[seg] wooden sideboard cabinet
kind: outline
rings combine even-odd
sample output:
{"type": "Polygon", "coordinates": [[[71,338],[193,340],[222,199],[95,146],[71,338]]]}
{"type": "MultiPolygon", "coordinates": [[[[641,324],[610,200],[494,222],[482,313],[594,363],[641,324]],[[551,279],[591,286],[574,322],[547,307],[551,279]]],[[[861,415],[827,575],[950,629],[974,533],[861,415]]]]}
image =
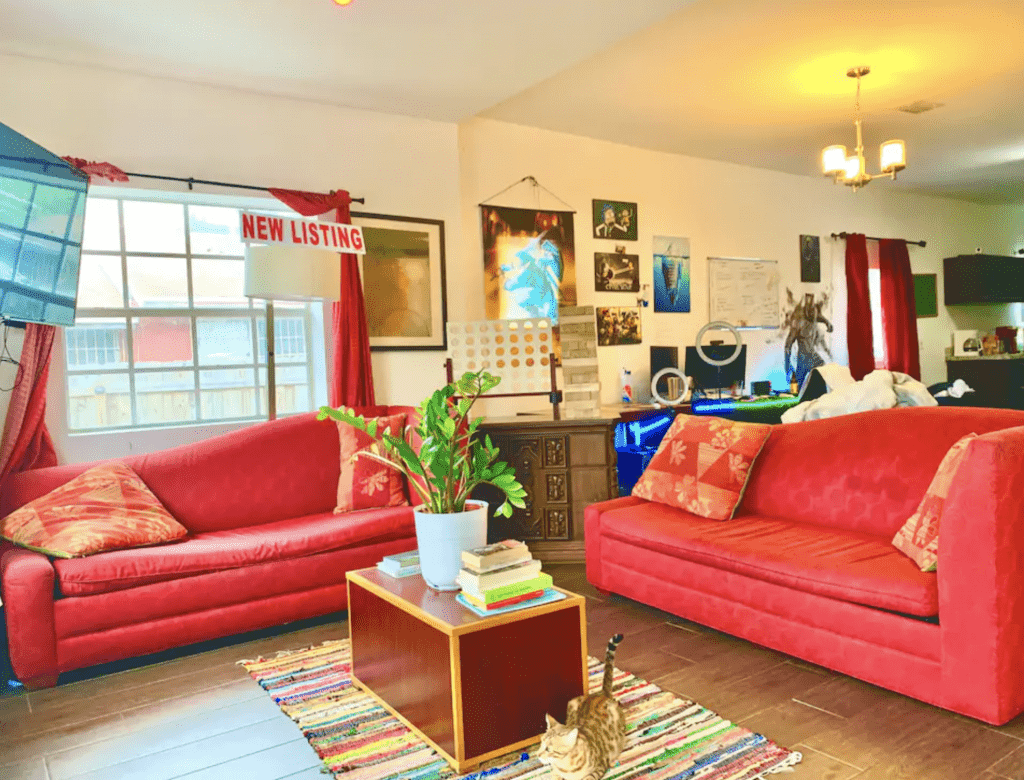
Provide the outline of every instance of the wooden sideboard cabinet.
{"type": "Polygon", "coordinates": [[[497,518],[493,513],[501,501],[501,493],[490,486],[480,486],[473,495],[488,501],[492,506],[487,536],[490,542],[511,538],[527,542],[535,557],[543,561],[562,562],[584,561],[584,511],[587,505],[617,496],[616,452],[614,448],[614,428],[619,419],[617,414],[585,419],[553,420],[549,414],[485,420],[478,429],[478,435],[488,435],[500,451],[500,459],[512,464],[527,493],[526,509],[515,509],[511,518],[497,518]]]}

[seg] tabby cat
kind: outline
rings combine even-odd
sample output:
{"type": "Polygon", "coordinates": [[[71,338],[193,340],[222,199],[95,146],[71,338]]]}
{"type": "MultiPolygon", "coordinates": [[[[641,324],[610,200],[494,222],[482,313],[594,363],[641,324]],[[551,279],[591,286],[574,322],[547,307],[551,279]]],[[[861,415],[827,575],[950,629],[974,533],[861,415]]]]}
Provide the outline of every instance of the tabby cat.
{"type": "Polygon", "coordinates": [[[614,656],[616,648],[623,638],[619,633],[610,639],[606,651],[602,692],[576,697],[568,703],[566,725],[560,725],[551,715],[547,715],[548,730],[542,739],[537,758],[550,766],[554,775],[562,780],[599,780],[616,761],[625,746],[625,717],[621,707],[612,694],[614,656]]]}

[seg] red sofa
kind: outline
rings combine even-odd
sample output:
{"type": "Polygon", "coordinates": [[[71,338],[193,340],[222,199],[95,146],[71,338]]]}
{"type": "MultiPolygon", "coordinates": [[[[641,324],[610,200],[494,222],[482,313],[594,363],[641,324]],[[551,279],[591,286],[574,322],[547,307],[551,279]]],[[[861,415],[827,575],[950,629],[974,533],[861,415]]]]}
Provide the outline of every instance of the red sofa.
{"type": "MultiPolygon", "coordinates": [[[[416,548],[413,513],[409,506],[334,514],[339,473],[339,438],[336,424],[308,414],[256,425],[190,445],[122,460],[135,470],[190,535],[180,542],[104,553],[76,559],[56,559],[3,542],[0,571],[11,664],[16,677],[29,688],[54,686],[61,672],[346,609],[346,571],[374,565],[382,556],[416,548]]],[[[0,502],[3,515],[75,477],[94,463],[35,470],[10,479],[0,502]]],[[[410,407],[365,407],[359,411],[376,415],[401,411],[416,414],[410,407]]]]}
{"type": "Polygon", "coordinates": [[[1024,411],[945,407],[888,409],[775,427],[752,469],[745,494],[733,520],[718,522],[629,496],[592,505],[585,512],[587,578],[594,586],[912,697],[993,724],[1004,724],[1024,709],[1024,411]],[[948,447],[968,432],[978,432],[951,487],[942,520],[937,573],[925,573],[891,545],[891,538],[916,508],[948,447]]]}

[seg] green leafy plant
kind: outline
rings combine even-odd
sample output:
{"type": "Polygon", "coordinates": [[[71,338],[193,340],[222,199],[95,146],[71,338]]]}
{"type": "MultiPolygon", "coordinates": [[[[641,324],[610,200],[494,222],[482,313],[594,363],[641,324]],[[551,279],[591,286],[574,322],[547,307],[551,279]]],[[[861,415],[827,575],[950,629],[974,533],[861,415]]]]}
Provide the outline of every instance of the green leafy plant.
{"type": "MultiPolygon", "coordinates": [[[[464,512],[466,502],[475,486],[489,484],[502,491],[506,499],[496,511],[497,516],[510,517],[513,507],[525,508],[525,490],[515,477],[514,468],[506,462],[498,460],[499,452],[488,435],[481,440],[475,434],[483,418],[468,420],[468,413],[478,398],[498,385],[501,378],[483,371],[465,374],[454,382],[436,391],[417,407],[419,422],[416,427],[409,426],[398,436],[386,428],[373,446],[356,454],[381,462],[403,473],[422,501],[419,511],[434,513],[464,512]],[[421,441],[417,452],[408,436],[409,430],[415,430],[421,441]]],[[[331,418],[350,425],[374,438],[378,436],[376,420],[368,421],[352,409],[321,407],[317,419],[331,418]]]]}

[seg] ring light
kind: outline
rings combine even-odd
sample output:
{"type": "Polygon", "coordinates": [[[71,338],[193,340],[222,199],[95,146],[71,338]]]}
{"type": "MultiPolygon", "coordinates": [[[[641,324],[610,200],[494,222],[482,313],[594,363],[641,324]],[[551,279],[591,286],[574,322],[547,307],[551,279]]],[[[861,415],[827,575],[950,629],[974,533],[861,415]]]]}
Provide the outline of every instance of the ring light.
{"type": "Polygon", "coordinates": [[[698,332],[695,342],[696,349],[702,360],[711,365],[719,367],[730,364],[736,360],[740,355],[742,344],[742,338],[739,332],[734,326],[727,322],[723,321],[713,321],[708,323],[698,332]],[[732,355],[726,359],[720,360],[714,359],[706,355],[703,350],[701,342],[705,333],[710,330],[719,330],[721,329],[728,329],[733,335],[736,341],[732,355]]]}
{"type": "Polygon", "coordinates": [[[685,399],[689,392],[689,379],[677,368],[671,366],[662,369],[653,376],[651,383],[651,391],[653,400],[663,406],[673,406],[680,403],[685,399]],[[659,379],[671,375],[680,377],[682,381],[682,392],[677,399],[667,400],[661,397],[657,389],[659,379]]]}

